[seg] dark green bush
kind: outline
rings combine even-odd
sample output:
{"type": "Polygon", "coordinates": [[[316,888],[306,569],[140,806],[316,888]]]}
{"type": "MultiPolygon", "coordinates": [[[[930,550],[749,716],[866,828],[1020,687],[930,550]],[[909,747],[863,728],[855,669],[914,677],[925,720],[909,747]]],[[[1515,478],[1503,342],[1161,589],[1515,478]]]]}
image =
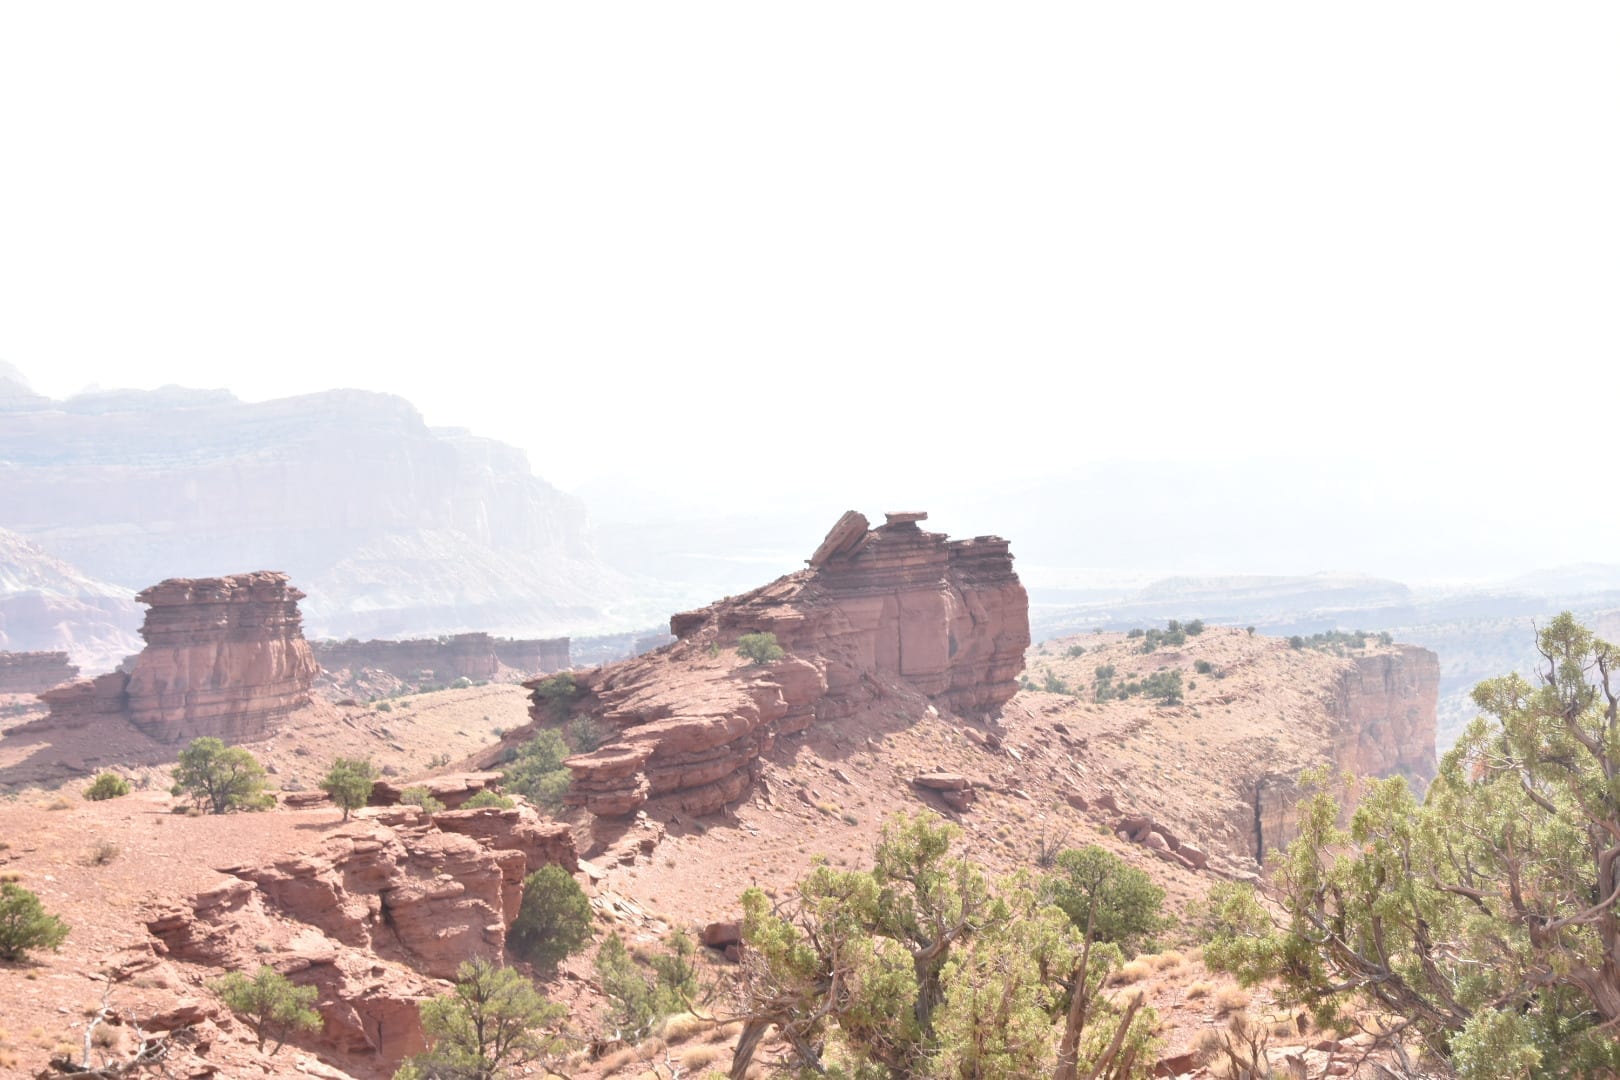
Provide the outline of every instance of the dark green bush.
{"type": "Polygon", "coordinates": [[[589,903],[584,891],[570,874],[559,865],[547,865],[525,878],[523,896],[518,916],[508,934],[508,945],[514,953],[542,968],[553,969],[566,957],[578,951],[590,941],[591,913],[589,903]]]}
{"type": "Polygon", "coordinates": [[[19,961],[32,949],[56,949],[67,936],[71,928],[60,919],[45,912],[37,894],[12,882],[0,883],[0,960],[19,961]]]}
{"type": "Polygon", "coordinates": [[[756,666],[764,666],[781,659],[786,654],[771,631],[741,635],[737,647],[738,654],[749,660],[756,666]]]}
{"type": "Polygon", "coordinates": [[[127,795],[131,790],[128,781],[116,773],[108,771],[99,774],[84,793],[84,798],[93,801],[101,801],[127,795]]]}

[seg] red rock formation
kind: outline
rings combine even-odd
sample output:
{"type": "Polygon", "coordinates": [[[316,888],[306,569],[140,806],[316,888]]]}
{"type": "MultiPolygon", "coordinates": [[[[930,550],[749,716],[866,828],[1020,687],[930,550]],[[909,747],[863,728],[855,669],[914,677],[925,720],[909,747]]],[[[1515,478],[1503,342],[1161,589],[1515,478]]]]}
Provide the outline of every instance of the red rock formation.
{"type": "Polygon", "coordinates": [[[268,866],[235,866],[221,870],[229,878],[147,923],[168,959],[248,971],[267,962],[297,983],[321,988],[317,1006],[325,1024],[316,1040],[346,1053],[372,1053],[392,1064],[423,1047],[416,1004],[440,991],[426,977],[452,979],[460,962],[476,956],[499,959],[507,929],[519,911],[525,874],[551,862],[578,867],[567,827],[544,823],[526,809],[447,812],[430,820],[413,810],[365,811],[367,817],[329,835],[314,852],[280,859],[268,866]]]}
{"type": "Polygon", "coordinates": [[[1402,645],[1389,652],[1354,658],[1354,668],[1345,673],[1328,705],[1330,715],[1338,722],[1340,731],[1334,755],[1338,767],[1355,775],[1387,776],[1404,775],[1422,785],[1433,779],[1436,768],[1436,722],[1440,675],[1438,655],[1418,646],[1402,645]]]}
{"type": "MultiPolygon", "coordinates": [[[[1437,706],[1440,677],[1438,656],[1429,650],[1414,645],[1399,645],[1370,654],[1348,658],[1325,703],[1332,727],[1331,761],[1333,776],[1377,777],[1404,776],[1420,791],[1435,776],[1437,706]]],[[[1269,851],[1285,848],[1297,834],[1298,770],[1265,772],[1254,784],[1254,854],[1261,861],[1269,851]]]]}
{"type": "Polygon", "coordinates": [[[302,633],[297,601],[304,595],[289,584],[286,574],[263,571],[220,578],[167,580],[140,593],[136,598],[150,607],[140,633],[147,643],[127,675],[121,672],[60,687],[41,695],[50,707],[49,726],[76,727],[120,715],[156,740],[173,742],[207,735],[233,741],[259,736],[271,730],[295,710],[309,704],[311,683],[319,668],[302,633]]]}
{"type": "Polygon", "coordinates": [[[138,594],[136,599],[151,606],[141,632],[148,645],[137,658],[127,689],[131,722],[156,739],[170,742],[207,735],[233,740],[264,734],[310,700],[310,687],[318,667],[303,635],[297,601],[304,596],[281,573],[263,571],[220,578],[167,580],[138,594]]]}
{"type": "MultiPolygon", "coordinates": [[[[619,735],[608,746],[565,762],[574,775],[569,800],[602,816],[624,816],[654,798],[691,813],[709,813],[746,791],[752,765],[777,736],[850,715],[885,684],[900,682],[952,712],[992,713],[1013,696],[1029,638],[1027,597],[1014,572],[1007,542],[991,536],[956,542],[918,528],[923,512],[890,513],[886,525],[873,529],[853,510],[841,518],[809,561],[812,567],[737,597],[671,618],[677,643],[655,653],[575,676],[585,695],[580,707],[619,735]],[[742,633],[773,632],[789,655],[772,665],[743,667],[730,651],[742,633]]],[[[549,717],[538,703],[533,714],[542,723],[549,717]]]]}
{"type": "Polygon", "coordinates": [[[78,667],[70,663],[67,652],[0,652],[0,693],[35,694],[75,678],[79,672],[78,667]]]}

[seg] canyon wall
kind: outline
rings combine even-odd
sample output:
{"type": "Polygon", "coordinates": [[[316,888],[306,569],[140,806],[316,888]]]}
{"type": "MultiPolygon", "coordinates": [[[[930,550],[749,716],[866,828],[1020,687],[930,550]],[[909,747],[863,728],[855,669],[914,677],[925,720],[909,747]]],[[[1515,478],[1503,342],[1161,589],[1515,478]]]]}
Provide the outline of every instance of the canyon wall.
{"type": "MultiPolygon", "coordinates": [[[[755,590],[670,619],[677,643],[641,657],[575,676],[582,697],[575,706],[612,732],[607,746],[566,761],[573,775],[569,799],[603,817],[628,815],[652,798],[690,813],[709,813],[742,794],[752,780],[752,764],[782,736],[802,731],[813,723],[836,721],[890,694],[906,694],[954,713],[991,714],[1013,697],[1029,641],[1027,597],[1014,571],[1007,541],[990,536],[955,542],[919,528],[922,512],[891,513],[878,529],[853,510],[842,517],[809,560],[810,567],[755,590]],[[744,664],[733,651],[742,634],[772,632],[787,655],[771,664],[744,664]]],[[[554,721],[549,704],[536,699],[536,722],[554,721]]]]}
{"type": "Polygon", "coordinates": [[[311,683],[319,668],[302,633],[298,601],[303,596],[281,572],[261,571],[218,578],[167,580],[140,593],[136,599],[150,606],[140,632],[147,644],[126,670],[59,686],[40,695],[51,710],[43,725],[77,728],[121,718],[163,743],[214,735],[229,742],[256,737],[270,731],[295,710],[309,704],[311,683]]]}
{"type": "MultiPolygon", "coordinates": [[[[1437,708],[1440,679],[1439,660],[1435,653],[1414,645],[1397,645],[1346,659],[1330,684],[1323,702],[1328,720],[1320,764],[1330,764],[1335,781],[1342,776],[1384,778],[1403,775],[1420,794],[1435,774],[1437,708]]],[[[1262,862],[1268,852],[1285,848],[1297,834],[1297,805],[1302,794],[1296,781],[1300,769],[1268,770],[1254,782],[1254,854],[1262,862]]],[[[1342,804],[1354,793],[1340,788],[1342,804]]]]}
{"type": "Polygon", "coordinates": [[[414,681],[426,675],[434,682],[447,683],[462,677],[475,681],[495,678],[503,667],[528,674],[550,673],[569,667],[569,638],[541,639],[497,639],[486,633],[474,632],[433,639],[351,641],[315,641],[310,644],[321,667],[328,671],[370,669],[384,671],[402,679],[414,681]]]}
{"type": "MultiPolygon", "coordinates": [[[[534,475],[521,450],[456,429],[430,428],[411,404],[397,397],[347,389],[249,404],[225,392],[170,389],[92,393],[26,410],[0,412],[0,523],[96,578],[132,589],[167,577],[223,574],[243,565],[282,567],[310,594],[305,614],[324,637],[398,638],[481,630],[538,638],[567,630],[616,629],[603,613],[636,601],[626,580],[597,559],[587,539],[584,506],[534,475]]],[[[661,614],[648,607],[639,621],[652,622],[661,614]]]]}
{"type": "Polygon", "coordinates": [[[0,693],[34,694],[74,678],[80,673],[78,667],[70,663],[67,652],[0,652],[0,693]]]}
{"type": "MultiPolygon", "coordinates": [[[[111,670],[141,646],[136,633],[142,611],[133,598],[133,590],[99,581],[17,534],[0,527],[0,650],[15,652],[65,652],[71,663],[92,673],[111,670]]],[[[4,518],[4,502],[0,495],[0,523],[4,518]]],[[[5,474],[4,462],[0,460],[0,478],[5,474]]]]}

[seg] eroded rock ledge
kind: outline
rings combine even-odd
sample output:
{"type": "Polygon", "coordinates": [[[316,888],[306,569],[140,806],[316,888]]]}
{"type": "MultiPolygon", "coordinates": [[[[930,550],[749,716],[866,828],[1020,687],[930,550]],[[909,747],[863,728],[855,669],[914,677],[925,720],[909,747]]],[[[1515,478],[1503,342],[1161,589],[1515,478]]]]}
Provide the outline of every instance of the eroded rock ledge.
{"type": "MultiPolygon", "coordinates": [[[[920,528],[925,512],[890,513],[885,525],[872,529],[864,516],[851,510],[838,521],[809,561],[809,568],[747,593],[671,618],[677,642],[656,652],[576,676],[583,697],[575,706],[609,730],[608,744],[565,762],[573,774],[569,800],[607,818],[629,815],[652,799],[696,815],[713,811],[741,795],[752,781],[754,764],[779,736],[840,719],[902,683],[946,711],[991,714],[1012,698],[1030,639],[1027,594],[1013,571],[1007,540],[989,536],[955,542],[920,528]],[[743,633],[772,632],[788,655],[769,665],[749,665],[732,651],[743,633]]],[[[541,724],[553,720],[545,702],[537,702],[532,714],[541,724]]]]}
{"type": "Polygon", "coordinates": [[[322,1028],[312,1041],[349,1054],[369,1053],[390,1066],[424,1047],[417,1005],[442,990],[431,980],[453,978],[460,963],[475,956],[500,961],[508,929],[519,912],[525,875],[551,862],[578,869],[568,827],[540,820],[530,808],[444,811],[429,818],[412,806],[362,810],[355,821],[328,835],[314,851],[278,859],[271,864],[223,867],[221,882],[146,922],[158,958],[250,972],[266,962],[298,984],[318,987],[322,1028]]]}
{"type": "Polygon", "coordinates": [[[71,728],[123,719],[164,743],[210,735],[233,741],[264,735],[297,709],[310,704],[310,687],[319,667],[302,633],[298,601],[305,595],[290,584],[287,575],[269,570],[216,578],[169,579],[139,593],[135,599],[150,606],[140,632],[147,644],[127,670],[62,685],[39,695],[51,709],[43,725],[71,728]]]}

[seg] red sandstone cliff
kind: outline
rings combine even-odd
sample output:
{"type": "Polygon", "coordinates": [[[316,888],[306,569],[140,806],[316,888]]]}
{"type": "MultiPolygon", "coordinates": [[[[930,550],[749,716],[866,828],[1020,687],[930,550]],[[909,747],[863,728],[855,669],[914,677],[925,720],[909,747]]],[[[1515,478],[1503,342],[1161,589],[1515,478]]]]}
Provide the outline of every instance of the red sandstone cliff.
{"type": "Polygon", "coordinates": [[[141,633],[147,643],[127,673],[122,671],[61,686],[39,695],[51,709],[47,726],[77,727],[121,717],[159,741],[172,742],[207,735],[231,741],[263,735],[310,701],[310,688],[318,667],[302,632],[298,602],[303,596],[281,572],[260,571],[220,578],[167,580],[138,594],[137,599],[150,606],[141,633]]]}
{"type": "MultiPolygon", "coordinates": [[[[1399,645],[1344,660],[1325,697],[1327,745],[1320,746],[1315,764],[1331,764],[1334,777],[1405,777],[1420,791],[1435,776],[1437,707],[1440,677],[1438,655],[1415,645],[1399,645]]],[[[1268,768],[1254,781],[1254,855],[1262,860],[1268,852],[1284,848],[1297,834],[1297,804],[1301,794],[1295,782],[1302,766],[1282,769],[1268,768]]]]}
{"type": "MultiPolygon", "coordinates": [[[[802,731],[812,723],[834,721],[902,686],[955,713],[992,713],[1013,696],[1029,640],[1027,595],[1014,572],[1007,542],[992,536],[954,542],[918,527],[925,513],[889,514],[886,525],[871,529],[863,515],[850,511],[836,524],[803,572],[670,620],[677,642],[656,652],[575,677],[585,696],[577,706],[615,734],[608,745],[565,762],[573,774],[569,800],[601,816],[623,816],[653,798],[690,813],[709,813],[741,795],[751,783],[753,764],[780,736],[802,731]],[[788,655],[770,665],[747,665],[732,651],[741,634],[772,632],[788,655]]],[[[550,718],[539,704],[533,712],[540,723],[550,718]]]]}

